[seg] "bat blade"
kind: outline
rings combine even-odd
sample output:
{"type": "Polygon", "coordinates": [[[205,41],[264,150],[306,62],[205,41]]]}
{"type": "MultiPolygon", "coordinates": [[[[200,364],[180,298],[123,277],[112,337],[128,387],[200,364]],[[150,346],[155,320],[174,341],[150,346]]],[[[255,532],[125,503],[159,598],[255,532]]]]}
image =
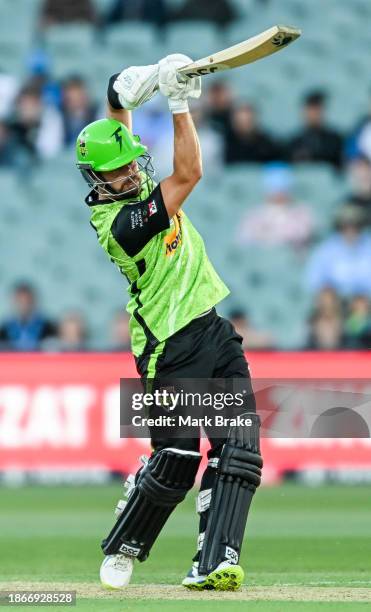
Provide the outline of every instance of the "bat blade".
{"type": "Polygon", "coordinates": [[[183,75],[192,78],[238,67],[251,63],[280,51],[301,36],[301,30],[293,27],[277,25],[245,41],[232,46],[207,57],[201,59],[181,68],[178,72],[183,75]]]}

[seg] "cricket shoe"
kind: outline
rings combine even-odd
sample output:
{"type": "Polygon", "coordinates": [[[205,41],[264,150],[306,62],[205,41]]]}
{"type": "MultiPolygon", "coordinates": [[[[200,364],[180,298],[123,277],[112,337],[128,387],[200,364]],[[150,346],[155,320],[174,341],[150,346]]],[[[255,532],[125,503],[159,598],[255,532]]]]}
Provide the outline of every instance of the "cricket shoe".
{"type": "Polygon", "coordinates": [[[199,575],[198,570],[199,562],[194,562],[186,577],[182,580],[182,585],[190,589],[201,590],[206,588],[206,584],[207,576],[205,575],[199,575]]]}
{"type": "Polygon", "coordinates": [[[234,591],[239,589],[244,579],[244,572],[241,566],[233,564],[227,561],[223,561],[212,572],[205,576],[198,573],[198,562],[194,563],[191,569],[181,584],[189,589],[198,590],[234,591]]]}
{"type": "Polygon", "coordinates": [[[105,557],[100,568],[100,579],[104,588],[109,589],[122,589],[128,586],[131,578],[134,562],[134,558],[121,554],[115,554],[113,555],[109,555],[105,557]]]}

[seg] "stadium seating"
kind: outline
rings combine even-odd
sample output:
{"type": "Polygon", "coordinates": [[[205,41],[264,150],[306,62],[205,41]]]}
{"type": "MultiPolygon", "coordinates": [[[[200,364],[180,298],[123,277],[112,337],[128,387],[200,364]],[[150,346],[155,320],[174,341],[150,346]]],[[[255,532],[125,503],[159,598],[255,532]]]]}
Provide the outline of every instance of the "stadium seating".
{"type": "Polygon", "coordinates": [[[57,25],[47,28],[44,34],[45,48],[51,59],[53,72],[57,78],[63,78],[73,74],[81,74],[89,78],[92,74],[91,69],[91,59],[97,51],[94,46],[94,39],[95,33],[93,27],[87,24],[71,24],[69,25],[57,25]]]}
{"type": "Polygon", "coordinates": [[[179,22],[168,25],[166,35],[166,45],[167,53],[173,53],[177,52],[184,53],[195,59],[201,58],[215,51],[217,51],[221,43],[221,35],[215,26],[210,23],[193,21],[188,23],[179,22]]]}
{"type": "MultiPolygon", "coordinates": [[[[86,77],[97,100],[101,99],[109,75],[129,64],[152,63],[170,52],[183,52],[197,58],[230,44],[234,44],[279,22],[301,26],[304,34],[292,53],[286,52],[250,66],[248,70],[232,71],[205,79],[205,84],[222,77],[232,84],[240,98],[256,102],[265,126],[286,137],[298,127],[301,97],[311,88],[323,86],[330,92],[329,114],[335,126],[348,130],[367,109],[369,74],[369,28],[361,26],[371,18],[370,0],[354,0],[350,3],[326,0],[326,18],[319,17],[318,4],[296,0],[273,0],[263,3],[252,0],[231,0],[240,18],[220,32],[213,24],[202,22],[170,23],[160,32],[148,23],[119,23],[98,34],[92,26],[81,24],[49,27],[44,34],[45,49],[51,56],[53,74],[58,78],[77,72],[86,77]]],[[[99,345],[104,327],[113,311],[126,302],[125,281],[97,245],[94,232],[89,225],[89,211],[84,204],[85,186],[73,165],[73,152],[69,150],[58,157],[58,173],[53,160],[42,164],[27,178],[6,170],[0,172],[1,193],[5,206],[0,236],[2,247],[9,257],[0,263],[0,299],[4,305],[9,286],[18,278],[28,278],[36,283],[52,315],[58,315],[67,308],[76,307],[87,313],[95,340],[99,345]]],[[[295,348],[304,341],[306,318],[312,302],[304,290],[303,273],[306,259],[284,249],[255,249],[237,247],[235,237],[242,213],[262,201],[262,169],[257,166],[236,164],[223,173],[206,175],[190,199],[187,212],[204,237],[212,260],[233,291],[233,296],[220,306],[221,313],[236,305],[245,306],[256,326],[271,331],[281,348],[295,348]]],[[[0,67],[24,78],[27,55],[35,46],[35,29],[41,0],[1,0],[0,5],[0,67]]],[[[295,190],[297,198],[312,208],[318,224],[317,233],[319,239],[330,230],[337,209],[348,190],[346,180],[327,166],[302,165],[295,167],[295,190]]],[[[111,0],[94,0],[100,15],[105,14],[111,0]]],[[[183,0],[166,0],[170,6],[178,6],[183,0]]]]}
{"type": "Polygon", "coordinates": [[[128,23],[120,23],[111,27],[105,34],[103,45],[111,55],[114,60],[114,64],[120,63],[122,67],[126,65],[137,65],[154,63],[160,59],[162,54],[161,50],[161,42],[155,29],[149,24],[138,22],[132,22],[128,23]]]}
{"type": "MultiPolygon", "coordinates": [[[[3,248],[9,253],[14,253],[5,266],[0,266],[1,289],[0,298],[5,299],[7,289],[14,279],[27,277],[40,287],[41,295],[48,300],[48,308],[54,316],[73,306],[86,312],[96,342],[101,342],[103,330],[113,311],[127,302],[126,282],[98,246],[95,234],[89,224],[89,212],[84,202],[86,189],[78,173],[74,171],[71,151],[61,157],[58,173],[53,162],[43,163],[30,178],[28,184],[20,183],[12,172],[0,172],[3,199],[6,203],[1,239],[3,248]],[[50,174],[53,173],[53,189],[50,188],[50,174]]],[[[304,324],[310,304],[303,282],[303,272],[306,258],[287,249],[268,249],[236,246],[235,237],[241,215],[250,206],[260,204],[262,191],[262,169],[254,166],[237,165],[232,167],[215,182],[202,181],[191,197],[186,211],[205,239],[210,257],[219,272],[233,291],[233,298],[221,305],[221,312],[226,312],[241,296],[253,322],[258,326],[271,331],[282,348],[293,348],[303,342],[304,324]]],[[[346,188],[330,168],[310,165],[298,166],[295,172],[297,196],[313,208],[321,230],[330,226],[337,206],[346,188]]]]}

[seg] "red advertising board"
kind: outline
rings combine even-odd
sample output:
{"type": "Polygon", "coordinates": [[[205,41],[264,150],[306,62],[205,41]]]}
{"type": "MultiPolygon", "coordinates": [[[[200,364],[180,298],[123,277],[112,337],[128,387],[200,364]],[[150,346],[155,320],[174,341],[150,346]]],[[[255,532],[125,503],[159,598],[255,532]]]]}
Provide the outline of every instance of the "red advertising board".
{"type": "MultiPolygon", "coordinates": [[[[137,376],[134,361],[129,354],[96,354],[0,354],[0,470],[115,470],[127,473],[137,469],[139,456],[149,451],[148,439],[119,439],[119,379],[137,376]]],[[[275,481],[284,471],[313,468],[371,469],[371,438],[350,439],[292,438],[263,439],[266,482],[275,481]]],[[[340,383],[351,379],[358,382],[358,388],[371,385],[371,353],[307,353],[251,353],[249,359],[253,378],[289,379],[322,378],[338,379],[340,383]]]]}

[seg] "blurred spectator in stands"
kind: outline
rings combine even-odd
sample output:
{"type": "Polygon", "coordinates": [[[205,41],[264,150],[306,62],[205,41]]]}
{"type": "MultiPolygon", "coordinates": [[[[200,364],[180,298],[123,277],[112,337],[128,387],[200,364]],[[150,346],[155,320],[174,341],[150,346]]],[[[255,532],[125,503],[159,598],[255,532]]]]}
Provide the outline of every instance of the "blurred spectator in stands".
{"type": "Polygon", "coordinates": [[[110,337],[111,337],[110,343],[109,350],[117,352],[130,350],[129,318],[126,312],[120,309],[114,316],[111,323],[110,337]]]}
{"type": "Polygon", "coordinates": [[[104,19],[105,25],[113,25],[120,21],[127,21],[131,20],[148,22],[160,26],[164,25],[167,21],[167,6],[165,0],[113,0],[104,19]]]}
{"type": "Polygon", "coordinates": [[[367,296],[359,295],[352,299],[349,305],[349,313],[346,319],[344,328],[345,334],[344,344],[346,348],[355,349],[371,349],[371,322],[370,301],[367,296]]]}
{"type": "Polygon", "coordinates": [[[339,169],[342,164],[342,153],[343,143],[341,135],[336,131],[327,125],[325,118],[325,108],[326,96],[322,91],[313,92],[306,96],[303,107],[303,114],[304,126],[294,137],[288,145],[288,152],[289,160],[295,162],[326,162],[334,166],[339,169]]]}
{"type": "Polygon", "coordinates": [[[371,120],[369,120],[367,124],[362,128],[358,137],[358,145],[360,153],[366,156],[371,162],[371,120]]]}
{"type": "MultiPolygon", "coordinates": [[[[173,127],[172,120],[167,111],[166,104],[164,104],[164,99],[160,96],[156,96],[147,103],[137,109],[133,115],[133,127],[134,133],[139,134],[141,139],[153,153],[153,148],[160,139],[164,143],[164,139],[170,145],[173,141],[173,127]]],[[[165,153],[162,149],[161,154],[165,153]]]]}
{"type": "Polygon", "coordinates": [[[233,92],[229,85],[223,81],[216,81],[208,88],[205,109],[207,119],[213,129],[217,130],[225,136],[229,128],[230,124],[231,110],[233,102],[233,92]]]}
{"type": "Polygon", "coordinates": [[[346,142],[345,152],[348,159],[350,160],[362,156],[366,157],[371,162],[371,96],[370,94],[368,112],[361,119],[354,128],[351,133],[346,142]]]}
{"type": "Polygon", "coordinates": [[[263,163],[282,159],[282,153],[278,145],[273,139],[259,124],[256,110],[251,104],[241,104],[233,110],[231,116],[225,139],[225,163],[244,162],[263,163]]]}
{"type": "Polygon", "coordinates": [[[31,86],[25,86],[18,95],[10,124],[11,131],[14,137],[17,148],[23,155],[25,164],[38,159],[55,157],[60,150],[62,145],[63,131],[62,121],[59,113],[55,108],[43,104],[40,91],[39,89],[31,86]]]}
{"type": "Polygon", "coordinates": [[[200,21],[202,20],[213,23],[221,27],[229,25],[237,16],[236,12],[232,4],[227,0],[218,0],[217,2],[214,0],[185,0],[178,9],[175,9],[170,17],[173,20],[183,20],[181,21],[192,20],[200,21]]]}
{"type": "MultiPolygon", "coordinates": [[[[172,121],[164,105],[160,96],[147,104],[134,115],[134,131],[141,135],[141,140],[148,146],[153,156],[157,175],[160,179],[172,173],[173,169],[173,130],[172,121]]],[[[197,129],[202,151],[204,176],[210,176],[224,170],[223,161],[223,139],[220,133],[213,129],[206,119],[205,112],[201,105],[194,102],[192,106],[192,115],[197,129]]]]}
{"type": "Polygon", "coordinates": [[[306,347],[309,350],[336,350],[341,348],[343,343],[343,321],[340,315],[335,313],[324,313],[319,311],[314,313],[310,319],[310,328],[309,335],[306,347]]]}
{"type": "Polygon", "coordinates": [[[289,167],[282,164],[273,164],[264,170],[263,181],[263,186],[265,194],[265,200],[257,207],[246,212],[239,225],[237,239],[240,244],[257,244],[263,246],[288,245],[299,247],[307,245],[314,233],[314,221],[311,209],[306,205],[296,202],[293,197],[293,178],[292,171],[289,167]]]}
{"type": "Polygon", "coordinates": [[[13,305],[13,314],[0,325],[0,340],[2,348],[6,350],[27,351],[39,350],[42,341],[48,338],[56,335],[56,326],[46,317],[40,311],[38,306],[34,288],[28,283],[23,282],[18,284],[14,287],[12,295],[13,305]]]}
{"type": "Polygon", "coordinates": [[[340,348],[343,341],[343,335],[342,331],[343,325],[343,309],[340,297],[332,287],[324,287],[317,295],[312,313],[309,319],[309,331],[307,343],[305,348],[309,350],[331,350],[340,348]]]}
{"type": "Polygon", "coordinates": [[[16,149],[8,126],[5,122],[0,120],[0,167],[13,167],[16,163],[16,149]]]}
{"type": "Polygon", "coordinates": [[[371,224],[371,162],[365,157],[357,157],[349,165],[348,169],[350,181],[352,187],[352,191],[347,200],[363,208],[367,216],[368,224],[371,224]]]}
{"type": "Polygon", "coordinates": [[[244,311],[239,309],[237,309],[230,312],[229,319],[236,331],[243,339],[242,345],[245,350],[264,349],[272,348],[275,345],[272,337],[269,333],[255,329],[252,325],[248,317],[244,311]]]}
{"type": "Polygon", "coordinates": [[[17,94],[19,90],[19,83],[17,78],[13,75],[9,74],[3,70],[3,66],[0,66],[0,119],[6,119],[10,114],[13,110],[13,104],[17,94]]]}
{"type": "Polygon", "coordinates": [[[84,79],[78,76],[71,76],[62,83],[62,112],[64,132],[64,143],[67,145],[75,144],[77,136],[83,128],[89,123],[93,121],[97,118],[97,107],[91,100],[84,79]]]}
{"type": "Polygon", "coordinates": [[[203,171],[205,175],[217,174],[224,171],[223,158],[223,139],[220,133],[213,128],[207,120],[206,111],[200,104],[193,104],[192,109],[192,115],[197,131],[200,142],[202,152],[203,164],[203,171]]]}
{"type": "Polygon", "coordinates": [[[314,309],[314,314],[320,314],[328,316],[331,315],[337,315],[341,317],[343,316],[343,306],[342,301],[340,297],[335,290],[331,287],[325,287],[319,291],[316,297],[314,309]]]}
{"type": "Polygon", "coordinates": [[[41,349],[47,352],[83,352],[88,350],[88,333],[85,321],[81,313],[74,311],[70,311],[65,314],[58,323],[57,332],[57,336],[52,338],[48,338],[42,342],[41,349]]]}
{"type": "Polygon", "coordinates": [[[96,13],[94,3],[92,0],[44,0],[43,4],[41,8],[40,17],[41,24],[43,27],[74,22],[82,23],[80,22],[94,23],[96,19],[96,13]]]}
{"type": "Polygon", "coordinates": [[[31,51],[27,59],[27,68],[30,74],[28,84],[40,91],[43,103],[47,105],[51,105],[57,108],[61,107],[61,88],[59,82],[52,76],[52,66],[51,59],[44,49],[40,47],[31,51]]]}
{"type": "Polygon", "coordinates": [[[85,322],[81,314],[77,312],[73,311],[64,315],[59,324],[58,329],[58,339],[56,349],[62,352],[78,352],[87,350],[87,330],[85,322]]]}
{"type": "Polygon", "coordinates": [[[307,285],[309,289],[316,292],[327,286],[334,288],[342,296],[350,296],[360,294],[371,295],[371,234],[365,230],[365,214],[359,207],[352,204],[345,204],[336,216],[335,232],[323,241],[314,251],[309,261],[307,272],[307,285]]]}

